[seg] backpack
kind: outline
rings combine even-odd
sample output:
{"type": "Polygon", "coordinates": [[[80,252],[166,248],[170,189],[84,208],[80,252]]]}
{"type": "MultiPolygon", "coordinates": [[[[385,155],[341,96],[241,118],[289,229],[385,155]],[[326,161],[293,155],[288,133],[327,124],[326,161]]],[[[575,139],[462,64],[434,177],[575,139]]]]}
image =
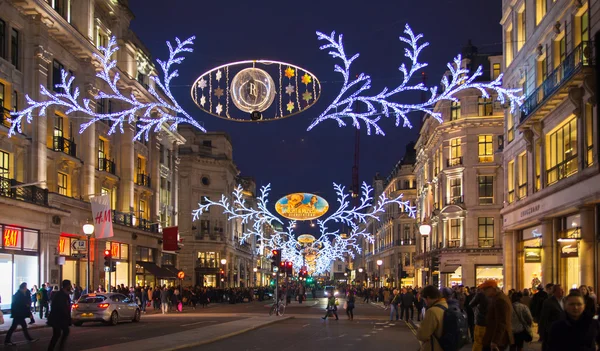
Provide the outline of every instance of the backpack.
{"type": "Polygon", "coordinates": [[[435,305],[432,307],[438,307],[444,311],[443,318],[443,324],[442,337],[440,338],[435,337],[443,351],[459,351],[464,345],[468,344],[468,334],[469,332],[467,320],[463,314],[457,306],[450,306],[447,308],[440,305],[435,305]]]}

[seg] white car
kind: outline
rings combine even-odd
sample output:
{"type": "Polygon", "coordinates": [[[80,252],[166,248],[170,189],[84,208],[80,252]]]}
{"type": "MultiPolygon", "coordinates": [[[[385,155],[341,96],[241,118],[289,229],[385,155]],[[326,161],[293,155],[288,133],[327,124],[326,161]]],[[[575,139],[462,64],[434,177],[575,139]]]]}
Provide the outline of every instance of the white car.
{"type": "Polygon", "coordinates": [[[115,325],[122,321],[126,321],[139,322],[141,315],[140,308],[135,302],[130,300],[127,296],[117,293],[100,293],[96,294],[87,294],[82,296],[77,302],[72,305],[71,314],[72,321],[75,326],[80,326],[85,322],[104,322],[111,325],[115,325]]]}

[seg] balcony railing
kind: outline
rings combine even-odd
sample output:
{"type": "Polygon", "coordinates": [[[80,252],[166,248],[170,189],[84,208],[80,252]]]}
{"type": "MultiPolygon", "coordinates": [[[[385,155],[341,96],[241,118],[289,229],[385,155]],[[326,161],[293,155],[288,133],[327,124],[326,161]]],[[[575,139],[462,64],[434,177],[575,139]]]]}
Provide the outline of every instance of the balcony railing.
{"type": "Polygon", "coordinates": [[[148,175],[144,174],[138,174],[136,180],[136,184],[150,188],[151,186],[151,179],[148,175]]]}
{"type": "Polygon", "coordinates": [[[158,231],[158,223],[151,223],[148,219],[135,218],[136,224],[134,227],[134,219],[135,215],[131,213],[126,213],[113,210],[112,213],[112,221],[113,223],[139,229],[145,231],[157,233],[158,231]]]}
{"type": "Polygon", "coordinates": [[[76,145],[73,140],[70,140],[60,136],[54,136],[53,139],[53,150],[62,152],[70,156],[75,157],[76,157],[76,145]]]}
{"type": "Polygon", "coordinates": [[[106,158],[99,158],[98,161],[98,170],[110,173],[114,175],[115,173],[115,165],[114,161],[112,161],[106,158]]]}
{"type": "Polygon", "coordinates": [[[448,241],[448,247],[451,248],[456,248],[460,247],[460,239],[453,239],[448,241]]]}
{"type": "Polygon", "coordinates": [[[409,238],[402,238],[401,240],[397,241],[397,244],[400,246],[415,245],[416,243],[416,237],[411,237],[409,238]]]}
{"type": "Polygon", "coordinates": [[[460,157],[451,158],[447,159],[447,166],[449,167],[453,167],[458,166],[463,164],[463,158],[462,156],[460,157]]]}
{"type": "Polygon", "coordinates": [[[568,81],[585,66],[592,66],[594,59],[593,54],[594,50],[592,42],[582,42],[567,55],[563,62],[561,62],[557,68],[549,74],[539,87],[534,90],[525,100],[521,108],[521,115],[520,122],[523,123],[529,116],[561,87],[564,83],[568,81]]]}
{"type": "Polygon", "coordinates": [[[454,204],[455,205],[463,204],[464,202],[464,196],[462,195],[460,196],[454,196],[452,197],[448,200],[447,201],[446,205],[454,204]]]}
{"type": "Polygon", "coordinates": [[[158,223],[153,223],[146,219],[141,218],[137,218],[137,228],[138,228],[145,231],[152,232],[158,232],[158,223]]]}
{"type": "Polygon", "coordinates": [[[0,107],[0,125],[1,125],[7,128],[10,128],[11,124],[8,119],[10,118],[10,110],[7,109],[1,106],[0,107]]]}
{"type": "Polygon", "coordinates": [[[479,247],[484,248],[490,248],[494,247],[494,239],[479,239],[478,242],[479,247]]]}
{"type": "Polygon", "coordinates": [[[48,190],[33,186],[20,186],[22,183],[10,178],[0,177],[0,196],[19,200],[40,205],[48,206],[48,190]]]}
{"type": "Polygon", "coordinates": [[[560,180],[568,177],[573,174],[577,172],[578,165],[577,164],[577,154],[570,156],[563,161],[557,164],[551,168],[547,170],[547,185],[551,185],[560,180]]]}

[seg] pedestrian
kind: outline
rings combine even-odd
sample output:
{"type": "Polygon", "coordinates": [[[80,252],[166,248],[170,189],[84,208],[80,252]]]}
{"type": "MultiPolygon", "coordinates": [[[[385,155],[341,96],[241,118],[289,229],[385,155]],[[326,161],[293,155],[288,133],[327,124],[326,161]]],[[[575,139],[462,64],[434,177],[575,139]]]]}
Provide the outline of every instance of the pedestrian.
{"type": "Polygon", "coordinates": [[[552,287],[552,296],[545,300],[542,307],[539,325],[539,333],[542,340],[542,350],[545,351],[549,350],[548,338],[552,324],[565,318],[565,316],[562,299],[564,295],[564,291],[561,285],[557,284],[552,287]]]}
{"type": "Polygon", "coordinates": [[[514,292],[511,298],[513,310],[512,315],[512,331],[514,339],[514,344],[510,348],[511,351],[522,351],[525,342],[531,342],[532,340],[531,328],[533,323],[533,319],[528,307],[521,302],[523,297],[521,292],[514,292]]]}
{"type": "Polygon", "coordinates": [[[408,322],[409,318],[409,312],[411,313],[410,318],[412,321],[414,312],[413,306],[414,302],[414,296],[411,289],[408,289],[405,293],[401,295],[400,299],[401,307],[401,312],[400,317],[402,320],[404,315],[404,320],[408,322]]]}
{"type": "Polygon", "coordinates": [[[425,302],[420,291],[417,291],[415,299],[415,305],[417,312],[417,321],[421,321],[422,314],[423,315],[424,315],[423,311],[425,307],[425,302]]]}
{"type": "Polygon", "coordinates": [[[471,305],[471,303],[474,299],[476,295],[476,290],[473,286],[470,289],[466,289],[465,306],[469,331],[471,342],[474,342],[474,335],[475,317],[475,313],[474,309],[471,305]]]}
{"type": "Polygon", "coordinates": [[[326,320],[330,313],[331,313],[336,316],[335,320],[339,320],[339,318],[337,312],[337,301],[333,293],[329,295],[328,300],[326,308],[326,315],[321,319],[326,320]]]}
{"type": "Polygon", "coordinates": [[[435,286],[429,285],[422,289],[421,294],[427,307],[423,320],[417,332],[416,337],[422,344],[420,350],[423,351],[443,351],[438,341],[442,337],[443,331],[443,325],[444,313],[448,306],[447,302],[442,296],[440,291],[435,286]],[[437,305],[440,308],[432,308],[437,305]]]}
{"type": "Polygon", "coordinates": [[[483,351],[483,338],[485,334],[486,330],[486,325],[487,315],[489,304],[489,299],[483,292],[479,291],[473,299],[469,305],[474,309],[475,313],[475,322],[473,338],[474,339],[472,351],[483,351]]]}
{"type": "Polygon", "coordinates": [[[349,320],[353,321],[353,311],[355,307],[355,296],[353,291],[351,291],[348,293],[347,302],[347,307],[346,312],[349,320]]]}
{"type": "Polygon", "coordinates": [[[550,331],[548,335],[548,351],[562,351],[566,350],[573,351],[593,351],[597,350],[597,345],[600,345],[600,328],[598,320],[593,319],[593,315],[585,312],[585,303],[584,298],[581,292],[576,290],[571,290],[565,301],[565,318],[556,322],[550,327],[550,331]]]}
{"type": "Polygon", "coordinates": [[[515,343],[512,332],[512,307],[508,297],[499,289],[496,280],[486,280],[478,287],[490,300],[486,318],[486,330],[483,339],[483,351],[500,351],[504,350],[509,346],[515,343]]]}
{"type": "Polygon", "coordinates": [[[37,312],[37,293],[38,289],[37,285],[34,285],[30,292],[32,307],[32,312],[35,313],[37,312]]]}
{"type": "Polygon", "coordinates": [[[40,289],[38,291],[38,303],[40,308],[39,315],[40,319],[44,318],[48,318],[49,310],[49,298],[48,291],[45,284],[42,284],[40,289]]]}
{"type": "Polygon", "coordinates": [[[398,306],[400,299],[400,295],[397,289],[394,289],[389,296],[389,299],[388,304],[390,308],[390,321],[393,321],[394,315],[395,313],[395,318],[396,322],[399,318],[399,315],[398,306]]]}
{"type": "Polygon", "coordinates": [[[35,295],[31,293],[31,290],[27,289],[26,291],[26,295],[29,302],[29,315],[30,321],[29,323],[30,325],[35,323],[34,316],[33,318],[33,313],[31,310],[31,305],[35,295]]]}
{"type": "Polygon", "coordinates": [[[27,294],[28,290],[26,282],[21,283],[17,292],[13,296],[11,306],[11,316],[13,320],[11,326],[8,330],[5,339],[4,346],[13,346],[17,345],[11,342],[11,338],[18,325],[20,325],[23,331],[25,338],[30,342],[34,342],[38,340],[31,337],[28,331],[27,324],[25,320],[27,318],[31,315],[30,304],[31,306],[31,300],[27,294]]]}
{"type": "Polygon", "coordinates": [[[163,285],[163,287],[160,293],[160,300],[161,304],[162,314],[164,314],[168,313],[169,307],[169,298],[170,300],[169,292],[165,285],[163,285]]]}
{"type": "Polygon", "coordinates": [[[590,315],[594,316],[596,313],[596,304],[595,300],[591,297],[587,286],[583,285],[581,285],[579,289],[581,293],[585,303],[585,310],[584,312],[590,315]]]}
{"type": "Polygon", "coordinates": [[[72,322],[71,319],[71,303],[70,296],[72,289],[71,280],[63,280],[61,286],[61,290],[60,290],[54,294],[52,302],[52,309],[48,318],[48,325],[52,327],[53,332],[48,349],[48,351],[54,351],[57,344],[60,338],[59,350],[64,350],[65,343],[69,335],[69,328],[72,322]]]}

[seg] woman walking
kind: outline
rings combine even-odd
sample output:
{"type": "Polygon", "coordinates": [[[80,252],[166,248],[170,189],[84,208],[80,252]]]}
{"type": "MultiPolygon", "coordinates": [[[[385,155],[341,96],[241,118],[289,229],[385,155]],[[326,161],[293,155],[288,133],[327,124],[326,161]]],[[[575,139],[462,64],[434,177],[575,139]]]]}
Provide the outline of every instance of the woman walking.
{"type": "Polygon", "coordinates": [[[352,290],[348,293],[347,302],[347,307],[346,312],[349,320],[353,321],[353,312],[355,305],[355,296],[353,291],[352,290]]]}
{"type": "Polygon", "coordinates": [[[520,302],[523,296],[521,292],[514,292],[511,297],[513,309],[512,314],[512,331],[514,338],[514,345],[509,346],[511,351],[523,351],[524,342],[531,342],[532,340],[531,327],[533,322],[533,318],[528,307],[520,302]]]}
{"type": "Polygon", "coordinates": [[[587,286],[583,285],[581,285],[579,289],[583,297],[585,305],[585,309],[584,312],[592,316],[596,315],[596,305],[595,300],[591,297],[587,286]]]}
{"type": "Polygon", "coordinates": [[[549,351],[562,351],[566,350],[575,351],[595,351],[599,342],[599,332],[598,321],[593,319],[592,315],[584,313],[585,307],[584,299],[580,291],[572,290],[566,298],[564,303],[566,315],[566,319],[557,321],[550,328],[548,344],[549,346],[549,351]]]}

